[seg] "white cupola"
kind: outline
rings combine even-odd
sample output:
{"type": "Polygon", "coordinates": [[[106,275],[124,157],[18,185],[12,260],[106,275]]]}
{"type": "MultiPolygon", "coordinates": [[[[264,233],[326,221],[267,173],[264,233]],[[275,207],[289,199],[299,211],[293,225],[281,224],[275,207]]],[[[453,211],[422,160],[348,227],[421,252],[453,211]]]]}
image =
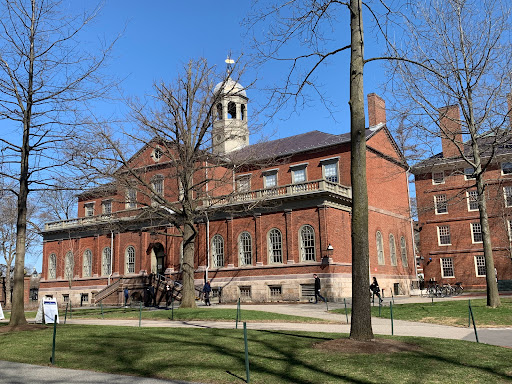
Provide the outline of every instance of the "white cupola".
{"type": "Polygon", "coordinates": [[[247,108],[248,98],[245,90],[242,85],[228,77],[226,80],[216,85],[214,89],[214,94],[219,95],[216,107],[216,118],[213,124],[212,138],[213,142],[213,151],[218,154],[225,154],[242,148],[249,145],[249,134],[247,116],[247,108]]]}

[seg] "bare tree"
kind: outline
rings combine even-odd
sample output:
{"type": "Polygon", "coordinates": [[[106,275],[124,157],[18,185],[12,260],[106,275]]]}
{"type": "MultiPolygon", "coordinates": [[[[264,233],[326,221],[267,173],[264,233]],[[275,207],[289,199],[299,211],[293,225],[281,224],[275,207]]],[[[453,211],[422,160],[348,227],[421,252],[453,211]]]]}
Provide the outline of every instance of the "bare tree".
{"type": "Polygon", "coordinates": [[[4,0],[0,5],[0,117],[11,122],[13,134],[2,135],[0,142],[3,155],[2,161],[1,176],[10,178],[16,182],[17,209],[16,254],[12,311],[9,325],[14,326],[25,323],[23,277],[27,230],[27,208],[29,192],[39,189],[52,189],[55,172],[58,168],[62,176],[66,166],[71,163],[79,150],[76,144],[81,136],[78,128],[87,121],[89,103],[105,95],[111,84],[107,84],[100,71],[112,46],[108,44],[95,54],[86,53],[78,40],[81,31],[92,21],[98,10],[76,16],[63,14],[65,4],[52,0],[4,0]]]}
{"type": "Polygon", "coordinates": [[[487,210],[485,173],[490,164],[495,161],[496,149],[510,139],[510,131],[507,116],[509,109],[507,105],[507,95],[511,90],[512,46],[510,40],[510,7],[508,3],[498,0],[445,0],[409,2],[408,14],[403,15],[406,28],[399,44],[390,45],[390,54],[396,57],[406,57],[424,65],[418,66],[405,61],[399,61],[390,69],[397,77],[393,85],[393,92],[401,101],[401,109],[410,111],[407,123],[423,137],[422,145],[428,150],[435,137],[452,143],[456,151],[452,156],[460,158],[474,170],[473,174],[477,191],[487,276],[487,306],[498,307],[500,303],[495,277],[493,256],[487,210]],[[462,113],[462,119],[449,108],[438,108],[455,104],[462,113]],[[470,139],[465,147],[465,137],[470,139]]]}
{"type": "MultiPolygon", "coordinates": [[[[155,164],[148,164],[137,160],[137,156],[129,156],[110,130],[101,127],[97,136],[103,139],[101,146],[106,148],[102,158],[117,159],[120,168],[113,175],[118,195],[127,204],[143,208],[140,213],[156,223],[172,224],[180,232],[176,235],[183,238],[183,249],[182,274],[183,285],[181,307],[195,307],[194,272],[194,255],[198,220],[208,220],[219,205],[226,212],[226,203],[232,199],[235,167],[244,165],[249,157],[235,151],[236,147],[248,143],[248,126],[238,125],[243,123],[239,116],[246,113],[246,87],[241,87],[235,76],[236,68],[230,68],[228,73],[217,74],[215,67],[211,66],[203,59],[188,62],[170,85],[163,82],[154,84],[154,94],[150,100],[131,102],[131,117],[138,127],[131,132],[125,132],[125,137],[140,150],[149,150],[155,164]],[[227,125],[216,129],[216,121],[222,120],[225,113],[233,113],[239,117],[225,120],[227,125]],[[233,107],[221,101],[225,96],[238,102],[232,102],[233,107]]],[[[250,209],[246,205],[241,209],[250,209]]],[[[162,235],[171,236],[161,231],[162,235]]]]}
{"type": "Polygon", "coordinates": [[[288,63],[288,75],[285,79],[285,84],[272,89],[272,104],[282,106],[289,102],[293,102],[295,107],[302,107],[309,102],[308,90],[319,96],[326,107],[331,108],[331,102],[323,96],[320,83],[316,77],[317,71],[334,56],[344,51],[350,51],[350,81],[351,157],[352,213],[352,317],[350,337],[359,340],[373,340],[370,304],[367,295],[369,280],[368,198],[366,179],[366,147],[363,78],[364,66],[368,61],[364,55],[363,2],[359,0],[349,0],[345,1],[333,0],[318,1],[308,0],[294,0],[285,2],[272,2],[271,5],[257,7],[257,14],[249,16],[247,24],[254,29],[260,24],[271,23],[263,38],[257,41],[254,46],[261,61],[272,60],[288,63]],[[350,18],[349,31],[344,42],[340,42],[340,19],[343,15],[350,18]],[[298,43],[297,51],[287,54],[287,44],[294,40],[298,43]],[[328,36],[332,31],[336,37],[328,36]]]}

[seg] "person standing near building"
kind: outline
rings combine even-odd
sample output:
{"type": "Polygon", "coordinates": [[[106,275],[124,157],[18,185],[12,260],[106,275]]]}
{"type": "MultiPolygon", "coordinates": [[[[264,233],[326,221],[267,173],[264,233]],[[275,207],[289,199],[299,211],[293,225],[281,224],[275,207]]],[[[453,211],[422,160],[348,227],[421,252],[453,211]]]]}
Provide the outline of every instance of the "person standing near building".
{"type": "Polygon", "coordinates": [[[124,288],[124,300],[125,298],[124,302],[125,308],[127,305],[129,296],[129,292],[128,288],[124,288]]]}
{"type": "Polygon", "coordinates": [[[314,276],[315,294],[315,304],[317,304],[318,300],[318,298],[322,299],[325,303],[326,301],[326,299],[320,294],[321,284],[319,277],[318,278],[317,274],[312,275],[314,276]]]}
{"type": "Polygon", "coordinates": [[[379,299],[381,304],[383,302],[383,298],[382,300],[380,293],[380,288],[377,281],[376,277],[373,277],[373,281],[371,285],[370,286],[370,290],[372,291],[373,295],[377,296],[379,299]]]}
{"type": "Polygon", "coordinates": [[[203,288],[204,299],[205,305],[210,306],[211,306],[210,300],[210,296],[211,290],[210,280],[208,280],[205,284],[203,288]]]}

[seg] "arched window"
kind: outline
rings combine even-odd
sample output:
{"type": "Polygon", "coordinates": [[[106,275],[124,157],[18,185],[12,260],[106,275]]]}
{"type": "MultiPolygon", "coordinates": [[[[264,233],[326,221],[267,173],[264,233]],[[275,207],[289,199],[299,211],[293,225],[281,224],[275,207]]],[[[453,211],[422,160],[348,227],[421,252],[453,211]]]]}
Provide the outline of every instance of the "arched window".
{"type": "Polygon", "coordinates": [[[239,251],[240,265],[252,265],[252,240],[251,235],[247,232],[242,232],[239,237],[238,247],[239,251]]]}
{"type": "Polygon", "coordinates": [[[126,269],[126,273],[135,273],[135,249],[133,246],[129,246],[126,250],[125,253],[126,269]]]}
{"type": "Polygon", "coordinates": [[[246,118],[246,108],[245,104],[241,104],[241,120],[245,120],[246,118]]]}
{"type": "Polygon", "coordinates": [[[382,235],[380,231],[377,231],[376,236],[376,241],[378,260],[378,264],[383,265],[385,264],[384,255],[383,240],[382,235]]]}
{"type": "Polygon", "coordinates": [[[403,235],[400,239],[401,253],[401,257],[403,266],[406,267],[408,266],[407,253],[405,237],[404,239],[403,235]]]}
{"type": "Polygon", "coordinates": [[[213,266],[217,268],[225,266],[224,265],[224,240],[221,235],[216,234],[212,239],[212,256],[213,266]]]}
{"type": "Polygon", "coordinates": [[[163,197],[164,193],[164,177],[161,175],[155,175],[152,179],[151,184],[153,190],[152,205],[155,206],[159,205],[161,201],[157,196],[163,197]]]}
{"type": "Polygon", "coordinates": [[[223,108],[221,103],[218,103],[216,107],[217,109],[217,119],[219,120],[223,119],[223,108]]]}
{"type": "Polygon", "coordinates": [[[236,105],[234,102],[230,101],[228,104],[228,114],[230,119],[236,119],[236,105]]]}
{"type": "Polygon", "coordinates": [[[102,258],[102,274],[103,276],[112,274],[111,273],[112,260],[111,257],[111,251],[110,247],[106,247],[103,249],[102,258]]]}
{"type": "Polygon", "coordinates": [[[69,250],[66,254],[65,259],[65,279],[70,280],[72,280],[73,276],[74,266],[74,259],[73,252],[69,250]]]}
{"type": "Polygon", "coordinates": [[[56,270],[57,268],[56,255],[55,253],[51,253],[48,260],[48,278],[51,279],[56,279],[56,270]]]}
{"type": "Polygon", "coordinates": [[[91,277],[92,275],[92,251],[87,249],[84,253],[83,256],[83,277],[91,277]]]}
{"type": "Polygon", "coordinates": [[[313,227],[310,225],[305,225],[299,230],[300,236],[300,253],[302,261],[315,261],[316,257],[315,256],[315,235],[313,227]]]}
{"type": "Polygon", "coordinates": [[[389,236],[390,258],[391,264],[391,265],[395,266],[397,265],[396,248],[395,239],[393,235],[391,233],[389,236]]]}
{"type": "Polygon", "coordinates": [[[275,229],[270,230],[268,234],[268,245],[269,263],[283,263],[282,242],[282,237],[281,233],[278,229],[274,228],[275,229]]]}

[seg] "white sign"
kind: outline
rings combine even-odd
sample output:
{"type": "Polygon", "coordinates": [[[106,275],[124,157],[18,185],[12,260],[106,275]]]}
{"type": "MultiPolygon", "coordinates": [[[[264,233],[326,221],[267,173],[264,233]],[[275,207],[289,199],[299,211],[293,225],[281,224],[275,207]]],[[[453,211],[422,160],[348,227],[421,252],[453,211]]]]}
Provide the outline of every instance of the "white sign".
{"type": "Polygon", "coordinates": [[[56,315],[57,317],[57,323],[59,323],[58,309],[57,305],[57,301],[52,299],[53,300],[45,300],[43,301],[43,305],[44,323],[46,324],[50,324],[54,323],[55,317],[56,315]]]}
{"type": "Polygon", "coordinates": [[[0,305],[0,320],[4,319],[4,316],[1,304],[0,305]]]}

